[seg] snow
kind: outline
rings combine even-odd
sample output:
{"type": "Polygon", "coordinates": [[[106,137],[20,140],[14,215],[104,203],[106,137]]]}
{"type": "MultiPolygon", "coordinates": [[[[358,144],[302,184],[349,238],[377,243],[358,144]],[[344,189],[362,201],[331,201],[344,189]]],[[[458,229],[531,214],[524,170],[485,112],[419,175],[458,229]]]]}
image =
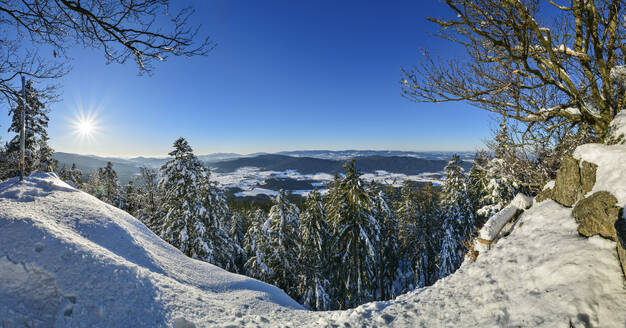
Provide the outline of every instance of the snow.
{"type": "MultiPolygon", "coordinates": [[[[508,206],[492,216],[484,225],[479,232],[479,238],[488,241],[493,241],[502,229],[513,217],[519,210],[524,210],[532,205],[532,198],[520,193],[518,193],[508,206]]],[[[477,241],[477,245],[481,245],[477,241]]]]}
{"type": "Polygon", "coordinates": [[[20,183],[14,178],[0,184],[0,282],[0,327],[22,326],[32,321],[39,326],[142,327],[171,326],[175,319],[182,318],[201,326],[206,326],[244,321],[248,323],[257,322],[271,313],[301,309],[298,304],[277,288],[244,276],[233,274],[207,263],[190,259],[152,233],[140,222],[128,214],[66,184],[52,174],[36,174],[20,183]]]}
{"type": "MultiPolygon", "coordinates": [[[[426,288],[420,288],[389,301],[368,303],[351,310],[322,312],[306,311],[277,288],[243,276],[229,273],[209,264],[190,259],[164,242],[133,217],[65,184],[53,175],[38,174],[19,184],[14,178],[0,184],[0,315],[2,326],[36,325],[41,326],[145,327],[166,326],[172,327],[259,326],[322,327],[326,326],[359,327],[391,326],[398,327],[484,326],[561,327],[622,327],[626,321],[626,292],[622,273],[616,257],[615,242],[598,237],[584,238],[577,233],[570,209],[549,200],[536,204],[522,214],[511,234],[503,238],[488,251],[480,253],[475,263],[467,262],[455,273],[426,288]]],[[[598,182],[603,185],[607,173],[600,166],[598,182]]],[[[603,157],[597,154],[593,157],[604,163],[603,157]]]]}
{"type": "Polygon", "coordinates": [[[626,160],[626,146],[622,145],[586,144],[577,148],[574,152],[574,158],[599,165],[596,172],[596,182],[592,190],[588,195],[592,194],[598,191],[607,191],[613,194],[618,200],[618,206],[623,207],[626,205],[626,170],[625,166],[626,160]]]}

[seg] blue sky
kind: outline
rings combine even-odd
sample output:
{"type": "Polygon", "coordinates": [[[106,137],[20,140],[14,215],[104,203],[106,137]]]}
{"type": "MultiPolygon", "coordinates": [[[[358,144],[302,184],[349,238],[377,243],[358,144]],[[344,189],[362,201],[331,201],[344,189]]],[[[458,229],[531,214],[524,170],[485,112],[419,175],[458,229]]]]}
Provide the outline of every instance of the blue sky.
{"type": "MultiPolygon", "coordinates": [[[[59,82],[62,86],[62,101],[51,105],[51,121],[49,131],[52,146],[58,151],[111,156],[161,156],[170,151],[173,141],[180,136],[187,138],[197,154],[220,152],[243,153],[314,149],[472,150],[482,146],[483,141],[489,137],[491,124],[487,113],[462,103],[430,104],[415,104],[402,97],[399,83],[402,67],[409,67],[418,62],[421,48],[445,57],[454,55],[459,49],[428,34],[438,30],[424,18],[449,14],[447,8],[437,1],[269,1],[216,0],[194,2],[196,13],[193,23],[202,24],[202,32],[211,36],[218,46],[207,56],[188,59],[170,57],[165,63],[156,63],[153,76],[139,76],[134,63],[107,65],[99,50],[72,49],[73,70],[59,82]],[[72,134],[71,121],[81,108],[86,112],[96,112],[100,129],[90,140],[81,140],[72,134]]],[[[5,141],[8,117],[3,114],[0,123],[5,141]]]]}

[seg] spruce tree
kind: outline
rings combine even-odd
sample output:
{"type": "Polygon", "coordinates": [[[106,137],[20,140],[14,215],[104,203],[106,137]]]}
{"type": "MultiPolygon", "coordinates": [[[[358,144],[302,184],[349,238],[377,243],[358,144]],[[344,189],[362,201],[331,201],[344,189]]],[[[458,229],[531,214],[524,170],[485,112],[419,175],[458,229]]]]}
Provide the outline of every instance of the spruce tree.
{"type": "Polygon", "coordinates": [[[161,234],[163,239],[182,251],[187,256],[209,262],[230,270],[234,270],[233,259],[235,251],[232,242],[221,228],[221,215],[226,215],[224,205],[212,189],[205,169],[196,157],[185,139],[179,138],[174,143],[174,150],[168,154],[173,157],[161,167],[161,179],[159,186],[163,193],[162,209],[165,214],[161,234]]]}
{"type": "Polygon", "coordinates": [[[81,170],[77,168],[76,164],[74,163],[73,163],[69,171],[69,180],[70,182],[75,188],[80,189],[83,182],[83,174],[81,170]]]}
{"type": "Polygon", "coordinates": [[[299,287],[300,303],[313,310],[332,310],[332,305],[330,291],[330,283],[328,279],[330,274],[329,265],[329,243],[330,239],[327,221],[327,217],[321,195],[317,190],[313,190],[306,198],[305,207],[300,216],[300,247],[299,262],[301,266],[301,273],[299,281],[299,287]]]}
{"type": "Polygon", "coordinates": [[[159,179],[158,172],[154,169],[141,166],[139,178],[141,182],[138,193],[138,207],[135,214],[137,219],[141,221],[153,232],[158,235],[160,235],[163,222],[162,221],[164,215],[161,209],[161,196],[162,192],[159,186],[159,179]]]}
{"type": "MultiPolygon", "coordinates": [[[[26,175],[36,171],[50,172],[55,170],[56,162],[52,157],[53,151],[48,144],[48,139],[47,130],[49,119],[48,115],[49,111],[43,102],[46,97],[44,93],[34,87],[31,80],[27,80],[25,87],[26,102],[25,123],[25,161],[24,166],[26,175]]],[[[24,102],[22,98],[18,96],[16,105],[9,110],[9,114],[12,118],[11,125],[7,131],[17,133],[7,145],[6,154],[6,159],[9,164],[9,171],[5,173],[8,176],[17,176],[19,173],[18,163],[20,154],[20,141],[21,117],[24,106],[24,102]]]]}
{"type": "Polygon", "coordinates": [[[484,151],[480,151],[475,154],[473,167],[472,166],[468,175],[468,186],[467,191],[472,207],[473,211],[477,214],[478,226],[481,226],[482,224],[487,218],[479,214],[482,207],[488,205],[486,199],[489,193],[489,188],[488,186],[489,182],[487,176],[487,167],[489,160],[488,154],[484,151]]]}
{"type": "Polygon", "coordinates": [[[436,191],[432,183],[427,183],[424,187],[419,190],[417,195],[418,201],[418,213],[416,225],[416,230],[420,233],[418,253],[418,261],[416,264],[415,269],[417,280],[417,287],[429,286],[435,283],[438,278],[437,272],[438,262],[437,262],[441,249],[441,237],[443,233],[443,213],[440,207],[439,192],[436,191]]]}
{"type": "Polygon", "coordinates": [[[467,193],[467,177],[464,175],[460,158],[455,153],[445,168],[445,181],[443,187],[441,202],[441,206],[443,210],[444,218],[443,229],[444,233],[441,246],[438,274],[440,278],[444,277],[453,272],[459,267],[462,261],[465,248],[465,244],[471,237],[475,229],[475,218],[470,200],[467,193]]]}
{"type": "Polygon", "coordinates": [[[348,308],[357,306],[363,303],[374,299],[376,286],[375,280],[377,269],[377,263],[376,259],[377,253],[376,246],[380,239],[380,228],[373,212],[374,201],[360,178],[360,174],[354,165],[354,160],[344,166],[347,171],[345,178],[336,181],[329,193],[330,197],[327,207],[329,220],[333,225],[333,233],[335,240],[334,249],[335,273],[338,284],[337,296],[340,308],[348,308]]]}
{"type": "Polygon", "coordinates": [[[123,204],[123,197],[121,188],[117,174],[118,173],[114,170],[112,162],[108,161],[106,167],[98,169],[97,192],[96,196],[103,201],[116,207],[121,208],[123,204]]]}
{"type": "Polygon", "coordinates": [[[270,251],[267,255],[266,262],[272,274],[269,278],[269,282],[277,286],[293,297],[297,296],[297,277],[300,266],[298,261],[299,247],[299,209],[289,201],[284,191],[280,190],[268,215],[267,232],[267,241],[270,251]]]}
{"type": "Polygon", "coordinates": [[[140,203],[139,197],[140,197],[139,193],[139,189],[136,185],[132,179],[124,188],[122,199],[124,200],[121,209],[134,216],[139,207],[139,201],[140,203]]]}
{"type": "Polygon", "coordinates": [[[388,197],[382,189],[374,197],[374,215],[380,228],[380,235],[377,250],[378,271],[377,278],[378,283],[377,292],[377,300],[387,300],[394,297],[393,283],[396,279],[399,260],[398,252],[399,248],[397,236],[398,236],[398,222],[395,213],[390,209],[388,197]]]}
{"type": "Polygon", "coordinates": [[[271,276],[273,276],[273,272],[269,267],[266,260],[268,256],[269,248],[268,236],[267,234],[269,223],[265,214],[262,210],[258,209],[253,213],[251,220],[251,224],[244,238],[244,249],[248,258],[244,266],[247,275],[263,281],[268,282],[271,276]]]}

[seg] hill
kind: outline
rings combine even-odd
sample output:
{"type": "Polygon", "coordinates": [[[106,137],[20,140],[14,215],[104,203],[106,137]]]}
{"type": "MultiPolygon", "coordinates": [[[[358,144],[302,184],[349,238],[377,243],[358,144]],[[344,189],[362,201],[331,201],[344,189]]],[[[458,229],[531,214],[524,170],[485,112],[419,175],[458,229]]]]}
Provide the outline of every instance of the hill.
{"type": "MultiPolygon", "coordinates": [[[[295,170],[302,174],[314,174],[320,172],[331,174],[342,173],[345,171],[343,167],[345,160],[339,160],[315,158],[311,157],[299,157],[271,154],[252,157],[247,157],[228,160],[212,163],[210,166],[214,168],[219,172],[231,172],[242,167],[256,167],[262,170],[275,171],[295,170]]],[[[389,156],[380,156],[363,156],[354,158],[356,167],[365,173],[379,170],[383,170],[389,172],[407,174],[417,174],[427,172],[438,172],[443,170],[449,160],[429,159],[425,159],[413,157],[389,156]]],[[[463,166],[467,171],[471,167],[472,163],[468,162],[464,162],[463,166]]]]}
{"type": "MultiPolygon", "coordinates": [[[[369,303],[348,311],[318,312],[305,311],[276,287],[188,258],[153,234],[135,218],[67,185],[50,173],[30,176],[23,184],[13,179],[0,183],[0,316],[3,326],[80,326],[99,327],[122,326],[144,327],[285,326],[309,327],[328,326],[390,326],[403,327],[428,326],[616,327],[623,325],[626,320],[626,296],[621,269],[616,257],[615,242],[597,236],[586,238],[579,235],[570,209],[550,200],[537,203],[522,215],[511,234],[480,255],[474,263],[467,262],[455,273],[432,286],[410,292],[391,301],[369,303]]],[[[598,168],[598,187],[606,186],[607,176],[616,177],[615,171],[598,168]]],[[[626,168],[621,168],[620,180],[626,178],[626,168]]],[[[622,206],[626,194],[617,192],[622,206]]]]}

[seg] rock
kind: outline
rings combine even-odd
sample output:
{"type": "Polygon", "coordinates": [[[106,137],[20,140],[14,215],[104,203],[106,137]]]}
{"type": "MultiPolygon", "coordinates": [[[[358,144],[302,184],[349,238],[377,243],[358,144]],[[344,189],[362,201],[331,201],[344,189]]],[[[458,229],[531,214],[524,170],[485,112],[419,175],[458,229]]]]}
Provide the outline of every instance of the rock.
{"type": "Polygon", "coordinates": [[[621,264],[622,269],[626,278],[626,220],[622,218],[623,219],[618,219],[615,223],[616,236],[617,242],[617,251],[619,260],[621,264]]]}
{"type": "Polygon", "coordinates": [[[562,205],[570,207],[578,200],[582,193],[581,190],[581,182],[579,164],[577,160],[570,156],[565,156],[561,162],[561,165],[558,171],[551,198],[562,205]]]}
{"type": "Polygon", "coordinates": [[[547,199],[551,199],[552,197],[553,192],[553,188],[547,188],[540,192],[539,192],[535,198],[535,202],[541,202],[547,199]]]}
{"type": "Polygon", "coordinates": [[[582,194],[584,195],[592,190],[596,180],[596,171],[598,166],[596,164],[587,162],[586,161],[582,161],[580,170],[581,180],[582,194]]]}
{"type": "Polygon", "coordinates": [[[595,193],[590,196],[579,201],[572,211],[572,213],[578,225],[578,232],[582,235],[589,237],[593,235],[598,234],[603,237],[615,240],[616,238],[615,222],[617,221],[620,208],[616,206],[617,200],[613,195],[605,191],[601,191],[595,193]]]}

